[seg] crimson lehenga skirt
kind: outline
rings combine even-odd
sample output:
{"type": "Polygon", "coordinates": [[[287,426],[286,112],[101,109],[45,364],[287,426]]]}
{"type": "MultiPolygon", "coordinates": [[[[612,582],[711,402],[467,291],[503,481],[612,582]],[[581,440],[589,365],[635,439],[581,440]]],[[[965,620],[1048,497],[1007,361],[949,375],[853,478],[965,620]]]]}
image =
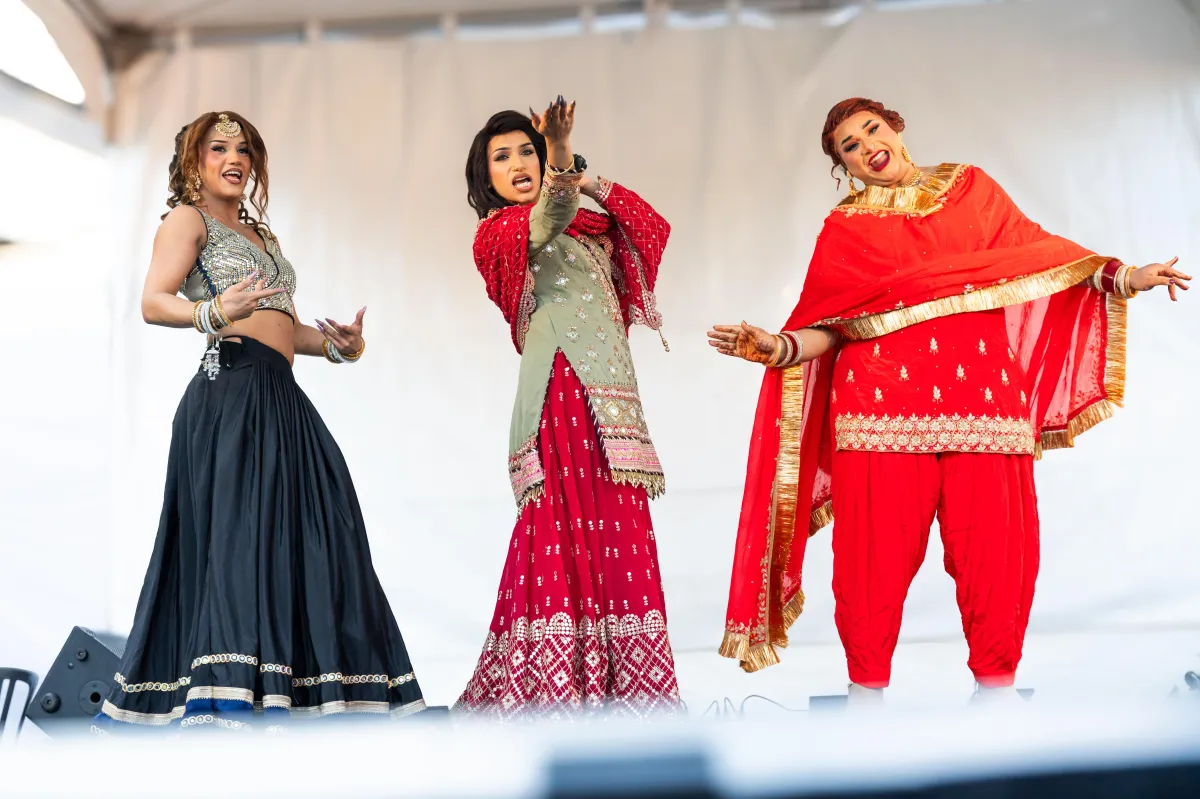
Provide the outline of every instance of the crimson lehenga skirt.
{"type": "Polygon", "coordinates": [[[223,728],[273,727],[289,717],[355,713],[402,717],[425,707],[399,628],[374,571],[362,517],[348,468],[332,436],[297,383],[285,356],[249,338],[220,345],[220,369],[211,376],[202,368],[188,386],[174,420],[160,525],[122,664],[97,722],[102,730],[135,725],[223,728]]]}
{"type": "Polygon", "coordinates": [[[645,488],[613,483],[582,385],[561,352],[556,355],[542,413],[538,445],[546,481],[543,494],[523,505],[514,529],[490,629],[474,674],[455,706],[455,711],[507,720],[518,716],[573,717],[583,713],[642,716],[681,710],[672,651],[668,639],[656,544],[645,488]]]}

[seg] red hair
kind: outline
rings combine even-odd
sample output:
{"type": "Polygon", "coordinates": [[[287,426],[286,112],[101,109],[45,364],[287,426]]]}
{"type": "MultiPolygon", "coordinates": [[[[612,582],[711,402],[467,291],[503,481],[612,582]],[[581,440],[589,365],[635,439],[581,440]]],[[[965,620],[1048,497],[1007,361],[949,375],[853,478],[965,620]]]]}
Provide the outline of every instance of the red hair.
{"type": "Polygon", "coordinates": [[[860,112],[869,111],[881,117],[897,134],[905,129],[904,119],[895,111],[885,108],[883,104],[874,100],[859,97],[844,100],[833,106],[828,113],[822,134],[822,149],[832,160],[835,168],[844,165],[836,150],[833,139],[834,131],[847,119],[860,112]]]}

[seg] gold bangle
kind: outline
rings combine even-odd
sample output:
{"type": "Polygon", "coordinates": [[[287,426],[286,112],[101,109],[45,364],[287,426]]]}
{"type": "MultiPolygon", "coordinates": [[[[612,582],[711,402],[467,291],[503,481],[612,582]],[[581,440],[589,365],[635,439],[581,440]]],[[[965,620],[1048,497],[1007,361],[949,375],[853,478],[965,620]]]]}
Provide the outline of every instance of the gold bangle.
{"type": "Polygon", "coordinates": [[[193,306],[192,317],[193,326],[197,331],[202,333],[207,332],[202,328],[199,317],[199,310],[204,301],[196,301],[193,306]]]}
{"type": "Polygon", "coordinates": [[[331,352],[332,342],[328,339],[324,339],[322,347],[322,352],[326,360],[335,365],[339,364],[340,362],[334,358],[331,352]]]}
{"type": "Polygon", "coordinates": [[[1124,283],[1126,291],[1125,294],[1126,299],[1130,299],[1138,294],[1138,290],[1132,288],[1129,283],[1130,278],[1134,271],[1138,268],[1130,266],[1126,275],[1124,283]]]}
{"type": "Polygon", "coordinates": [[[233,324],[232,320],[227,315],[224,311],[221,296],[218,295],[214,297],[213,306],[218,316],[221,323],[220,327],[227,327],[233,324]]]}
{"type": "Polygon", "coordinates": [[[351,362],[356,361],[361,358],[365,350],[365,338],[360,338],[360,346],[357,352],[352,355],[343,355],[342,357],[351,362]]]}
{"type": "Polygon", "coordinates": [[[774,334],[775,348],[772,354],[767,360],[766,365],[770,367],[774,367],[784,360],[787,347],[787,343],[784,337],[779,334],[774,334]]]}

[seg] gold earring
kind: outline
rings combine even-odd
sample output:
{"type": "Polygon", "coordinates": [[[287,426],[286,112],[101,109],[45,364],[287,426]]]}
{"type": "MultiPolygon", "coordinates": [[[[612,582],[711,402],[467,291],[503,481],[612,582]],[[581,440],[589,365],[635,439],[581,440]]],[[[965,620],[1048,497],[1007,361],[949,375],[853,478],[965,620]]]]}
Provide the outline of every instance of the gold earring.
{"type": "Polygon", "coordinates": [[[189,198],[193,204],[199,202],[202,198],[198,191],[202,185],[200,176],[198,170],[191,171],[191,179],[185,185],[188,190],[189,198]]]}
{"type": "Polygon", "coordinates": [[[912,163],[912,160],[907,150],[906,146],[902,144],[901,155],[906,162],[912,163]]]}
{"type": "Polygon", "coordinates": [[[855,187],[852,174],[844,166],[843,169],[847,178],[849,195],[851,197],[856,197],[859,192],[855,187]]]}

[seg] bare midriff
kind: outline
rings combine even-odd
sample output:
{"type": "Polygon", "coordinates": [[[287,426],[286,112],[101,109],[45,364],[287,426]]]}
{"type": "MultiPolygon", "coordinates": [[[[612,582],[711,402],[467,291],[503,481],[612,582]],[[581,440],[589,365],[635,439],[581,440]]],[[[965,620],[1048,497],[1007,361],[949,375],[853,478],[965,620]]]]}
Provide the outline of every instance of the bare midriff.
{"type": "Polygon", "coordinates": [[[236,340],[242,336],[254,339],[276,350],[285,356],[289,363],[294,363],[295,352],[294,325],[292,317],[285,312],[269,309],[255,311],[249,318],[239,320],[232,325],[221,330],[221,339],[236,340]]]}

